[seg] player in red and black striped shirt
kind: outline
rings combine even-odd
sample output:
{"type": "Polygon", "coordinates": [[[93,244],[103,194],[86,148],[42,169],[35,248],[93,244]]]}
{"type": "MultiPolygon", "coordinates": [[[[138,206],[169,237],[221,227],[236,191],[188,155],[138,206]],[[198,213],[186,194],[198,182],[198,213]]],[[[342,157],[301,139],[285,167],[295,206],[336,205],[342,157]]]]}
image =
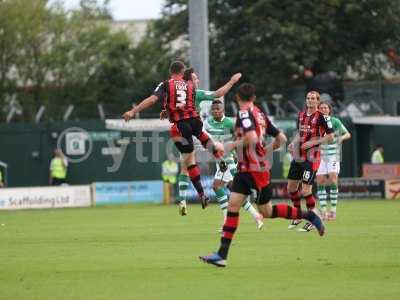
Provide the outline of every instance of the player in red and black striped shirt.
{"type": "MultiPolygon", "coordinates": [[[[189,176],[192,183],[199,195],[203,209],[208,205],[208,197],[204,194],[204,190],[200,178],[200,170],[196,163],[193,142],[193,136],[200,140],[203,146],[211,151],[217,158],[223,154],[223,148],[221,144],[213,142],[205,131],[203,131],[203,125],[195,106],[195,86],[192,80],[183,80],[185,65],[179,61],[174,61],[170,67],[170,79],[159,84],[152,95],[142,101],[135,107],[123,114],[123,118],[127,121],[131,119],[139,112],[151,106],[161,99],[163,100],[163,108],[167,113],[172,124],[170,134],[176,146],[182,155],[181,173],[189,176]]],[[[186,208],[185,211],[181,211],[182,216],[186,214],[186,208]]],[[[241,77],[237,75],[237,80],[231,83],[233,84],[241,77]]]]}
{"type": "MultiPolygon", "coordinates": [[[[320,96],[318,92],[314,91],[310,91],[306,97],[306,110],[299,113],[297,123],[298,131],[294,139],[288,148],[293,157],[288,174],[288,182],[287,189],[294,206],[300,210],[301,204],[301,195],[306,201],[306,205],[309,210],[314,210],[316,202],[312,192],[312,187],[320,162],[320,151],[319,147],[321,143],[331,142],[334,138],[334,131],[329,116],[325,116],[319,112],[318,107],[320,100],[320,96]],[[298,188],[301,182],[301,194],[298,188]]],[[[294,219],[288,228],[292,229],[302,222],[294,219]]],[[[311,231],[312,225],[308,223],[301,231],[311,231]]]]}
{"type": "Polygon", "coordinates": [[[232,187],[232,191],[229,199],[227,216],[224,225],[219,250],[215,253],[205,256],[199,256],[202,261],[221,267],[225,267],[228,253],[232,239],[239,223],[239,211],[247,196],[254,193],[257,195],[256,200],[260,213],[266,218],[278,218],[293,219],[304,218],[313,223],[318,229],[320,235],[324,235],[324,226],[320,218],[313,211],[306,211],[302,212],[301,210],[283,203],[275,205],[272,205],[270,201],[271,195],[270,184],[270,167],[266,155],[279,147],[286,142],[286,136],[272,124],[267,116],[262,113],[258,108],[254,106],[255,97],[255,88],[253,84],[244,83],[239,88],[237,99],[240,109],[238,113],[236,124],[236,140],[226,146],[226,151],[236,149],[238,158],[238,172],[234,177],[232,187]],[[264,146],[263,141],[263,137],[264,133],[273,137],[274,141],[271,144],[264,146]]]}

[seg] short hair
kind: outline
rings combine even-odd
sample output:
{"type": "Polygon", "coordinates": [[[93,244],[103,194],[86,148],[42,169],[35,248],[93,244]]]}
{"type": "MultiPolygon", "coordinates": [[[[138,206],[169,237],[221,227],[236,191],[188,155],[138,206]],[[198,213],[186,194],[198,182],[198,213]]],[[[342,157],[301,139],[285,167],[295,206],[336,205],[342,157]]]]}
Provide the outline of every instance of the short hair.
{"type": "Polygon", "coordinates": [[[255,85],[248,83],[243,83],[239,86],[237,94],[241,100],[247,102],[247,101],[251,101],[256,95],[256,90],[255,85]]]}
{"type": "Polygon", "coordinates": [[[221,105],[224,103],[220,100],[217,99],[212,101],[212,105],[221,105]]]}
{"type": "Polygon", "coordinates": [[[329,110],[329,114],[330,116],[333,112],[333,108],[331,104],[329,102],[325,101],[320,101],[319,106],[318,104],[318,109],[321,105],[325,105],[328,106],[329,110]]]}
{"type": "Polygon", "coordinates": [[[185,68],[185,66],[183,62],[181,61],[175,61],[171,63],[169,70],[171,74],[180,74],[185,68]]]}
{"type": "Polygon", "coordinates": [[[309,94],[315,94],[317,98],[318,101],[321,101],[320,93],[314,90],[310,91],[306,94],[308,95],[309,94]]]}
{"type": "Polygon", "coordinates": [[[186,81],[188,81],[192,80],[192,75],[194,72],[194,68],[187,68],[189,69],[185,69],[183,79],[186,81]]]}

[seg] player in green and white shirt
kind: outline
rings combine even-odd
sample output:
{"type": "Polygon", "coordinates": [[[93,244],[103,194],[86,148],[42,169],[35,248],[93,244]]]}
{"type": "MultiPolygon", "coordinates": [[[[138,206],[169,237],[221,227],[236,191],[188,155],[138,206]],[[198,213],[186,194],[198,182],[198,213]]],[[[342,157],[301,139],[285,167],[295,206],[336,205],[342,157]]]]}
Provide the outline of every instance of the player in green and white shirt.
{"type": "MultiPolygon", "coordinates": [[[[199,89],[196,89],[196,93],[195,102],[197,110],[200,114],[201,118],[205,121],[210,114],[212,102],[217,98],[214,91],[207,91],[199,89]]],[[[223,98],[222,96],[221,99],[223,98]]]]}
{"type": "MultiPolygon", "coordinates": [[[[233,120],[224,115],[224,105],[222,101],[218,100],[213,100],[211,107],[211,115],[204,121],[204,128],[213,140],[223,143],[233,140],[235,124],[233,120]]],[[[216,194],[217,200],[225,218],[227,213],[228,200],[228,196],[225,191],[225,186],[229,186],[232,184],[233,178],[237,171],[236,164],[234,156],[234,152],[228,152],[223,159],[224,168],[223,170],[218,162],[216,166],[217,170],[214,177],[213,188],[216,194]]],[[[261,229],[263,225],[263,217],[252,205],[248,197],[242,207],[251,214],[257,225],[258,229],[261,229]]]]}
{"type": "MultiPolygon", "coordinates": [[[[234,85],[242,77],[241,73],[237,73],[233,75],[227,83],[215,91],[206,91],[198,89],[199,84],[199,80],[196,74],[192,68],[185,70],[183,79],[187,81],[191,80],[195,88],[195,101],[196,107],[203,119],[203,121],[208,104],[210,108],[212,102],[215,98],[219,98],[224,96],[234,85]]],[[[189,189],[190,180],[189,176],[183,172],[181,167],[181,172],[178,178],[179,211],[182,216],[187,215],[187,208],[186,204],[188,187],[189,189]]],[[[164,110],[160,115],[161,119],[166,118],[164,110]]]]}
{"type": "MultiPolygon", "coordinates": [[[[340,171],[341,149],[341,145],[343,141],[351,138],[351,135],[339,119],[331,116],[331,120],[333,128],[335,132],[335,139],[330,143],[321,145],[321,160],[319,168],[317,172],[318,196],[321,211],[324,219],[327,220],[336,220],[336,209],[338,198],[338,175],[340,171]],[[329,197],[330,203],[330,211],[327,210],[327,201],[329,197]],[[329,192],[328,194],[325,187],[329,187],[329,192]]],[[[319,111],[326,116],[330,116],[333,108],[326,102],[321,102],[319,106],[319,111]]]]}

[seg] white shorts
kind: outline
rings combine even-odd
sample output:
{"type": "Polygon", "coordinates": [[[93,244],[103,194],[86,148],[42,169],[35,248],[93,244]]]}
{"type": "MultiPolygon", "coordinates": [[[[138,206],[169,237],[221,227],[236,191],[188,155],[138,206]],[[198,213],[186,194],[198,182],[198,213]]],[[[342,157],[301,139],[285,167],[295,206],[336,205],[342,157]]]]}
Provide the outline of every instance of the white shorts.
{"type": "Polygon", "coordinates": [[[316,174],[317,176],[320,175],[326,175],[329,173],[334,173],[339,174],[340,170],[340,162],[337,157],[333,156],[329,156],[327,157],[322,157],[321,160],[320,165],[316,174]]]}
{"type": "Polygon", "coordinates": [[[232,173],[236,173],[236,164],[228,164],[228,170],[224,172],[223,172],[219,169],[219,165],[217,163],[217,170],[214,177],[214,180],[221,180],[226,183],[233,181],[233,177],[232,173]]]}

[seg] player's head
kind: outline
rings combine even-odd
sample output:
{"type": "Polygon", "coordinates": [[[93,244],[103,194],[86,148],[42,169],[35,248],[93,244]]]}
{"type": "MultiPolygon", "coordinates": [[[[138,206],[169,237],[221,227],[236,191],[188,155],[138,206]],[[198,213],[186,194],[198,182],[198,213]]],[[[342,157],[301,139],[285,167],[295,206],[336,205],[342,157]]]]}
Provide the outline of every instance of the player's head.
{"type": "Polygon", "coordinates": [[[377,144],[376,147],[376,149],[382,152],[384,151],[384,146],[381,144],[377,144]]]}
{"type": "Polygon", "coordinates": [[[170,66],[169,71],[171,75],[182,75],[183,77],[185,67],[184,63],[181,61],[173,61],[170,66]]]}
{"type": "Polygon", "coordinates": [[[256,89],[254,85],[249,83],[242,83],[239,87],[236,96],[236,100],[239,102],[254,102],[256,99],[256,89]]]}
{"type": "Polygon", "coordinates": [[[62,152],[59,148],[55,148],[54,151],[54,156],[60,157],[61,155],[62,157],[62,152]]]}
{"type": "Polygon", "coordinates": [[[219,121],[224,117],[224,105],[222,101],[218,100],[214,100],[212,103],[211,108],[211,113],[213,117],[213,118],[219,121]]]}
{"type": "Polygon", "coordinates": [[[307,93],[306,100],[306,107],[309,108],[318,108],[320,101],[320,94],[316,91],[311,91],[307,93]]]}
{"type": "Polygon", "coordinates": [[[333,108],[332,107],[329,103],[325,101],[321,101],[318,107],[319,111],[324,115],[327,116],[331,115],[332,113],[333,108]]]}
{"type": "Polygon", "coordinates": [[[199,84],[199,79],[196,73],[195,73],[193,68],[189,68],[185,70],[184,73],[183,79],[187,81],[191,80],[193,83],[195,88],[198,88],[199,84]]]}

